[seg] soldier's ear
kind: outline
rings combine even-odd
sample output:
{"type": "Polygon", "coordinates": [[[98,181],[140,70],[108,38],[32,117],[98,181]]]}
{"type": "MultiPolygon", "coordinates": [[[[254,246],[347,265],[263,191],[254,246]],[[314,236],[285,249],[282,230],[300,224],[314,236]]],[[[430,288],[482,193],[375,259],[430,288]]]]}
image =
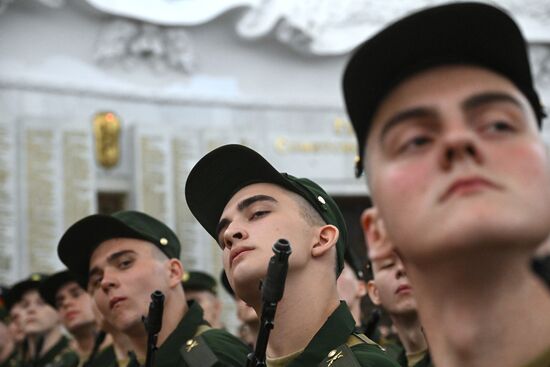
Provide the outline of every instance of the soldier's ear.
{"type": "Polygon", "coordinates": [[[314,245],[312,249],[312,257],[322,256],[335,246],[339,235],[339,231],[337,227],[333,225],[328,224],[319,228],[318,236],[314,245]]]}
{"type": "Polygon", "coordinates": [[[171,258],[173,259],[169,259],[168,264],[167,262],[168,267],[170,283],[170,287],[177,286],[181,286],[181,283],[184,272],[183,266],[180,260],[179,259],[171,258]]]}
{"type": "Polygon", "coordinates": [[[377,207],[372,207],[363,211],[361,218],[361,224],[366,242],[365,244],[369,258],[373,261],[379,259],[386,257],[392,254],[394,250],[394,246],[389,240],[386,231],[384,221],[380,216],[377,207]]]}
{"type": "Polygon", "coordinates": [[[379,295],[379,291],[374,281],[372,280],[371,280],[367,282],[367,292],[371,300],[375,305],[379,306],[381,303],[379,295]]]}

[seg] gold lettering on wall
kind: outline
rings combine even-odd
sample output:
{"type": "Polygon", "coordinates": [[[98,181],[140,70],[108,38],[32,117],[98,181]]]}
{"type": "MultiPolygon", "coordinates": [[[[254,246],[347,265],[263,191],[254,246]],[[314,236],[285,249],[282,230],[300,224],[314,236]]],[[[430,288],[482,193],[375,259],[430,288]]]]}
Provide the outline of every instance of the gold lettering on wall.
{"type": "Polygon", "coordinates": [[[275,139],[274,144],[275,150],[279,153],[283,154],[294,153],[325,153],[342,154],[355,153],[356,149],[356,145],[355,141],[344,142],[324,141],[292,141],[284,137],[279,137],[275,139]]]}

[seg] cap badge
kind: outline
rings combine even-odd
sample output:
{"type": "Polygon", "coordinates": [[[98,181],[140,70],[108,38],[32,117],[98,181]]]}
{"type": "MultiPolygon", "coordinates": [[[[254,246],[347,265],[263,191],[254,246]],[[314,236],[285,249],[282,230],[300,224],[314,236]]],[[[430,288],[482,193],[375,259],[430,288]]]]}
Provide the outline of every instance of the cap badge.
{"type": "Polygon", "coordinates": [[[321,196],[319,195],[317,198],[317,199],[321,204],[325,205],[326,203],[325,199],[321,196]]]}
{"type": "Polygon", "coordinates": [[[184,273],[182,277],[182,282],[187,282],[189,280],[190,276],[191,275],[187,272],[184,272],[184,273]]]}
{"type": "Polygon", "coordinates": [[[168,244],[168,240],[167,239],[163,237],[163,238],[160,239],[160,243],[161,245],[166,246],[168,244]]]}

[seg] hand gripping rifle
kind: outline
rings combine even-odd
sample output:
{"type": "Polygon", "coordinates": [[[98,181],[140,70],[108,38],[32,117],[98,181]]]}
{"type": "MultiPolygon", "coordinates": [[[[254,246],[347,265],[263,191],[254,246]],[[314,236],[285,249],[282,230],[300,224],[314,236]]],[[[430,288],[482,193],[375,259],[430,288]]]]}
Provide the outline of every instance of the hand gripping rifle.
{"type": "Polygon", "coordinates": [[[261,283],[262,301],[262,308],[259,333],[258,333],[255,352],[248,354],[247,367],[261,367],[266,366],[265,358],[266,354],[266,350],[270,332],[273,327],[277,304],[282,299],[288,268],[288,259],[291,253],[291,248],[289,242],[284,239],[280,239],[271,247],[274,253],[269,262],[266,279],[261,283]]]}
{"type": "Polygon", "coordinates": [[[162,322],[164,303],[164,296],[162,292],[157,290],[151,294],[151,300],[147,317],[141,317],[148,335],[147,344],[147,350],[145,367],[152,367],[154,366],[156,346],[158,334],[162,327],[162,322]]]}

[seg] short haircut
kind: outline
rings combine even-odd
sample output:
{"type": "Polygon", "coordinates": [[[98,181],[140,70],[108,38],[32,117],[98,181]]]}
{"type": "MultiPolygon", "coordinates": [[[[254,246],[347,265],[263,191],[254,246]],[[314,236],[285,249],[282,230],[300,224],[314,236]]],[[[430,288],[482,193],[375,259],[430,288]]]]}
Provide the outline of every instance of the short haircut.
{"type": "MultiPolygon", "coordinates": [[[[311,226],[319,227],[327,224],[325,220],[321,216],[317,210],[304,198],[298,194],[291,191],[285,189],[297,204],[299,208],[301,215],[307,223],[311,226]]],[[[338,256],[336,252],[335,257],[335,272],[337,278],[340,273],[338,263],[338,256]]]]}
{"type": "Polygon", "coordinates": [[[305,219],[306,222],[312,226],[322,226],[327,224],[325,220],[321,216],[315,208],[304,198],[298,194],[285,189],[295,201],[298,205],[300,212],[301,216],[305,219]]]}

